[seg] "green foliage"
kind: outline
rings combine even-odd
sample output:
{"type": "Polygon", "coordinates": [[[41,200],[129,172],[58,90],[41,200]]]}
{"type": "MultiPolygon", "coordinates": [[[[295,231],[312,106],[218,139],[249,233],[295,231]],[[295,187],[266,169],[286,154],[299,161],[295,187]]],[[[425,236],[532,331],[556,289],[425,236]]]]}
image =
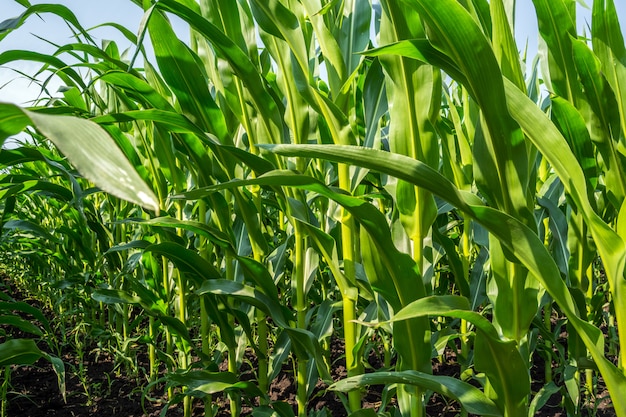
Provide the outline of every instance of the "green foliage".
{"type": "MultiPolygon", "coordinates": [[[[3,51],[0,65],[29,60],[43,65],[33,80],[47,72],[65,85],[56,98],[48,97],[29,108],[0,103],[0,141],[21,133],[28,139],[0,152],[0,262],[22,291],[39,295],[58,317],[50,320],[24,303],[0,302],[0,322],[36,338],[51,338],[58,325],[86,329],[125,364],[136,360],[135,342],[148,351],[150,386],[165,384],[171,404],[181,403],[188,416],[194,399],[204,402],[208,415],[214,393],[226,393],[232,415],[240,415],[242,402],[260,401],[253,415],[294,415],[287,404],[268,400],[267,387],[291,358],[294,362],[298,416],[305,416],[315,386],[320,380],[341,398],[349,415],[426,416],[426,399],[435,392],[456,402],[463,413],[510,416],[532,415],[559,392],[570,415],[582,415],[593,400],[597,373],[605,380],[616,415],[626,417],[626,356],[618,352],[626,337],[626,282],[623,277],[626,259],[626,160],[624,156],[626,51],[613,0],[594,0],[590,40],[577,34],[574,0],[533,1],[539,24],[541,80],[535,64],[527,75],[513,35],[515,1],[386,0],[375,3],[354,0],[140,1],[145,13],[138,36],[111,22],[135,48],[130,60],[113,41],[98,46],[65,6],[23,4],[25,13],[0,23],[0,40],[37,13],[52,13],[67,21],[77,39],[48,55],[32,51],[3,51]],[[454,351],[462,372],[459,378],[432,374],[433,363],[445,350],[454,351]],[[344,345],[348,378],[332,381],[330,347],[338,339],[344,345]],[[363,389],[385,384],[384,400],[378,412],[361,410],[363,389]],[[529,370],[537,360],[546,360],[545,379],[539,392],[532,392],[529,370]],[[241,381],[238,372],[250,353],[259,361],[254,380],[241,381]],[[178,39],[168,19],[172,14],[190,26],[190,39],[178,39]],[[384,366],[366,374],[368,351],[383,351],[384,366]],[[562,330],[568,331],[567,343],[557,337],[562,330]]],[[[0,346],[4,366],[29,363],[46,356],[30,338],[14,339],[4,334],[0,346]]],[[[63,371],[57,359],[49,357],[59,372],[61,387],[63,371]]]]}

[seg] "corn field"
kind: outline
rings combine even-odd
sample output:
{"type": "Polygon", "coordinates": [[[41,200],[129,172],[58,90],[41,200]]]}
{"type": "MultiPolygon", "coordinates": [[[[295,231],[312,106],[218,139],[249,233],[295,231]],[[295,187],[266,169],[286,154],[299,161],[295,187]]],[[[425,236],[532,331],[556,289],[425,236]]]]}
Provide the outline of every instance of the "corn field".
{"type": "Polygon", "coordinates": [[[38,302],[37,307],[19,299],[5,286],[0,294],[1,416],[7,415],[12,373],[41,359],[53,365],[61,392],[68,370],[60,354],[62,346],[94,344],[115,354],[122,370],[139,374],[146,402],[156,389],[164,389],[167,402],[162,414],[202,415],[325,416],[329,411],[309,408],[316,385],[340,400],[347,416],[427,416],[427,402],[436,394],[451,403],[457,416],[534,416],[554,398],[561,416],[593,416],[602,401],[615,416],[626,417],[626,356],[619,350],[626,336],[626,48],[613,0],[590,0],[591,23],[581,34],[576,27],[576,0],[533,0],[540,40],[538,58],[530,57],[514,39],[515,0],[128,0],[145,13],[138,32],[110,22],[128,43],[97,42],[67,6],[17,0],[24,12],[0,22],[0,42],[27,21],[54,14],[64,20],[75,36],[51,54],[0,48],[0,65],[9,68],[25,60],[41,66],[37,74],[18,74],[41,86],[41,96],[27,107],[0,102],[0,142],[7,144],[0,152],[0,268],[16,288],[38,302]],[[286,367],[291,369],[296,387],[295,401],[271,400],[268,387],[286,367]],[[336,378],[330,353],[332,343],[341,344],[347,375],[336,378]],[[432,370],[451,354],[460,371],[452,377],[432,370]],[[381,399],[375,408],[363,408],[366,391],[381,386],[381,399]],[[189,36],[181,40],[171,26],[173,17],[188,24],[189,36]],[[254,357],[253,379],[241,380],[241,368],[254,357]],[[63,85],[57,92],[45,88],[54,79],[63,85]],[[138,356],[147,356],[148,367],[137,369],[138,356]],[[373,354],[381,359],[374,369],[367,360],[373,354]],[[539,377],[530,371],[539,362],[544,369],[539,377]]]}

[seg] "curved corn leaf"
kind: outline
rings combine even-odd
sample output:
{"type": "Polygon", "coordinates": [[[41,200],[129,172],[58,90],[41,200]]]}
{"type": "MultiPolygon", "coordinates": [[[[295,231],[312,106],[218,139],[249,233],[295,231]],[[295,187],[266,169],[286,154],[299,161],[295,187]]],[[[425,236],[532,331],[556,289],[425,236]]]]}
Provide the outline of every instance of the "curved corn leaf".
{"type": "Polygon", "coordinates": [[[475,366],[478,371],[485,373],[498,396],[495,400],[503,413],[523,412],[526,408],[527,397],[530,390],[530,380],[526,364],[519,351],[516,341],[501,339],[494,325],[481,315],[470,310],[469,301],[464,297],[450,296],[434,296],[426,297],[411,303],[395,314],[390,321],[394,322],[417,317],[444,316],[463,319],[476,325],[476,336],[474,346],[474,356],[475,366]]]}
{"type": "Polygon", "coordinates": [[[181,41],[177,38],[170,24],[159,10],[153,10],[149,18],[148,26],[150,35],[159,67],[163,77],[178,98],[184,114],[195,122],[200,127],[216,136],[224,143],[227,139],[227,130],[222,112],[217,106],[211,94],[206,80],[199,67],[192,51],[181,41]]]}
{"type": "Polygon", "coordinates": [[[242,391],[254,397],[259,396],[264,397],[266,393],[262,393],[254,383],[245,381],[239,381],[237,375],[230,372],[213,372],[202,370],[182,370],[166,374],[168,375],[161,379],[166,381],[168,387],[188,387],[182,394],[178,394],[172,399],[172,403],[179,402],[181,397],[188,396],[199,398],[203,398],[224,391],[242,391]]]}
{"type": "Polygon", "coordinates": [[[41,329],[29,321],[21,318],[15,315],[0,314],[0,325],[5,325],[13,327],[30,334],[38,336],[43,336],[41,329]]]}
{"type": "MultiPolygon", "coordinates": [[[[523,129],[527,137],[548,161],[561,180],[576,207],[581,210],[598,246],[599,251],[607,269],[607,274],[614,289],[620,283],[624,267],[625,244],[595,212],[587,196],[586,178],[577,160],[559,131],[542,110],[511,82],[504,78],[504,85],[507,105],[511,114],[523,129]]],[[[424,60],[440,66],[460,82],[466,83],[464,77],[454,63],[446,59],[426,42],[418,40],[401,42],[374,50],[374,55],[389,53],[404,55],[420,60],[424,60]]],[[[428,177],[428,181],[436,179],[428,177]]],[[[441,181],[435,180],[441,185],[441,181]]]]}
{"type": "Polygon", "coordinates": [[[45,329],[49,331],[51,330],[49,322],[42,312],[38,308],[34,307],[29,304],[25,302],[5,301],[0,301],[0,312],[8,311],[7,312],[17,311],[31,315],[41,323],[45,329]]]}
{"type": "Polygon", "coordinates": [[[11,339],[0,344],[0,366],[2,367],[12,365],[31,365],[43,356],[43,352],[39,349],[33,340],[29,339],[11,339]]]}
{"type": "Polygon", "coordinates": [[[226,295],[235,297],[262,310],[278,324],[282,328],[290,327],[288,321],[291,320],[290,314],[286,315],[286,311],[277,299],[267,295],[259,291],[255,288],[233,281],[220,279],[214,280],[206,280],[196,292],[197,294],[202,295],[208,293],[219,295],[226,295]]]}
{"type": "Polygon", "coordinates": [[[55,14],[56,15],[65,21],[72,24],[76,28],[89,40],[93,42],[93,40],[80,24],[74,13],[70,9],[63,5],[59,4],[39,4],[31,5],[27,1],[19,0],[20,4],[28,6],[27,10],[22,13],[19,17],[8,19],[0,23],[0,41],[13,30],[21,26],[29,16],[38,14],[47,13],[55,14]]]}
{"type": "Polygon", "coordinates": [[[396,383],[401,384],[413,385],[437,392],[445,396],[458,401],[467,412],[482,416],[502,416],[503,414],[489,398],[483,393],[472,385],[455,378],[444,376],[432,375],[416,371],[410,371],[390,372],[376,372],[369,374],[352,377],[340,380],[329,387],[329,389],[339,391],[348,391],[359,388],[363,388],[369,385],[392,384],[396,383]]]}
{"type": "Polygon", "coordinates": [[[490,43],[469,13],[455,0],[442,0],[435,2],[420,0],[410,3],[416,8],[425,24],[426,34],[432,45],[448,56],[464,76],[465,86],[478,104],[485,121],[485,134],[476,136],[474,146],[475,170],[477,184],[485,196],[489,198],[495,206],[526,220],[530,225],[534,221],[526,197],[529,178],[529,168],[527,148],[519,125],[513,120],[507,108],[502,74],[490,43]]]}
{"type": "Polygon", "coordinates": [[[225,280],[208,280],[196,292],[201,295],[208,293],[219,295],[224,295],[236,298],[254,306],[264,312],[279,326],[288,334],[295,352],[298,357],[304,359],[314,357],[317,370],[325,381],[332,380],[323,358],[321,348],[318,340],[314,334],[306,330],[295,328],[287,321],[288,316],[282,305],[276,299],[266,295],[254,288],[233,281],[225,280]]]}
{"type": "Polygon", "coordinates": [[[85,177],[110,194],[152,210],[159,212],[158,200],[150,188],[144,183],[126,157],[107,133],[98,125],[90,121],[69,116],[55,115],[48,115],[29,111],[12,104],[0,103],[0,124],[3,128],[2,142],[7,136],[21,132],[26,126],[31,125],[35,127],[50,139],[68,158],[85,177]]]}
{"type": "Polygon", "coordinates": [[[60,59],[53,55],[41,53],[33,51],[23,50],[11,50],[0,53],[0,65],[4,65],[8,63],[20,60],[39,62],[57,69],[55,73],[57,75],[69,86],[77,86],[82,90],[86,88],[85,83],[80,74],[69,65],[60,59]]]}
{"type": "Polygon", "coordinates": [[[259,175],[275,168],[270,162],[242,149],[232,146],[219,144],[217,140],[203,132],[199,127],[195,125],[185,116],[175,112],[155,109],[149,109],[143,110],[130,111],[122,113],[113,113],[93,118],[92,121],[103,124],[129,122],[132,121],[152,121],[162,126],[166,127],[169,131],[179,133],[189,133],[196,136],[184,135],[185,144],[196,158],[201,162],[206,153],[203,145],[208,146],[214,152],[225,158],[224,152],[233,156],[251,168],[259,175]]]}
{"type": "Polygon", "coordinates": [[[503,75],[516,84],[520,89],[525,90],[525,82],[520,62],[519,52],[514,38],[510,10],[507,12],[507,7],[503,0],[493,0],[489,2],[493,26],[492,41],[494,52],[502,70],[503,75]]]}
{"type": "Polygon", "coordinates": [[[595,188],[595,182],[597,182],[597,169],[594,151],[589,133],[586,127],[585,121],[577,109],[568,101],[559,97],[552,97],[551,102],[552,120],[568,142],[582,169],[588,184],[588,193],[590,196],[595,188]]]}
{"type": "Polygon", "coordinates": [[[208,40],[218,52],[220,57],[228,61],[235,72],[250,91],[250,99],[255,102],[255,107],[259,113],[263,115],[261,122],[265,124],[266,128],[270,135],[270,139],[280,142],[285,135],[284,126],[280,113],[280,106],[269,91],[265,81],[247,55],[228,37],[209,21],[179,2],[172,0],[165,0],[157,3],[158,8],[173,13],[183,19],[208,40]]]}
{"type": "MultiPolygon", "coordinates": [[[[583,172],[565,140],[558,130],[542,111],[527,96],[508,80],[504,78],[504,83],[507,105],[511,114],[523,129],[527,137],[549,162],[562,181],[574,204],[579,210],[589,228],[605,266],[612,293],[620,305],[626,297],[626,280],[623,279],[626,251],[625,242],[595,213],[586,193],[586,180],[583,172]]],[[[407,54],[416,59],[430,61],[439,65],[459,81],[467,82],[455,64],[445,59],[427,43],[419,41],[398,44],[385,48],[386,52],[393,53],[407,54]]],[[[616,373],[614,368],[606,365],[605,360],[599,360],[607,376],[615,386],[615,393],[621,391],[617,386],[623,385],[623,375],[616,373]]],[[[603,10],[594,9],[594,15],[599,19],[607,18],[610,25],[617,25],[614,5],[609,1],[609,9],[605,17],[603,10]]],[[[589,337],[585,342],[586,345],[598,343],[596,330],[582,324],[589,337]]],[[[609,30],[601,35],[610,46],[609,40],[615,41],[615,36],[621,37],[609,30]]],[[[618,322],[626,323],[626,309],[617,309],[618,322]]],[[[617,63],[612,73],[618,79],[621,66],[617,63]]],[[[613,54],[605,44],[599,46],[607,55],[613,54]]],[[[612,47],[617,49],[619,55],[625,48],[614,43],[612,47]]],[[[593,350],[594,359],[599,358],[600,350],[593,350]]],[[[375,53],[380,54],[385,52],[382,48],[375,53]]],[[[622,405],[626,411],[626,404],[622,405]]],[[[598,22],[599,25],[607,22],[598,22]]]]}
{"type": "Polygon", "coordinates": [[[592,17],[591,38],[594,52],[600,61],[601,65],[602,71],[612,89],[617,101],[622,131],[626,131],[626,48],[614,2],[613,0],[594,0],[592,10],[592,17]]]}
{"type": "MultiPolygon", "coordinates": [[[[568,318],[588,349],[603,376],[612,395],[626,390],[626,378],[604,355],[604,340],[600,330],[581,318],[567,287],[561,278],[559,270],[543,243],[533,231],[517,220],[493,208],[482,206],[482,202],[474,195],[460,191],[448,180],[421,162],[404,156],[381,151],[350,146],[304,145],[266,145],[268,149],[279,154],[289,156],[305,155],[310,158],[321,158],[343,163],[351,163],[403,179],[428,190],[451,203],[477,221],[498,239],[506,249],[511,261],[522,263],[546,289],[568,318]]],[[[542,147],[553,163],[561,165],[573,156],[563,138],[542,112],[516,87],[512,86],[515,105],[509,102],[513,114],[523,119],[517,110],[525,109],[524,114],[535,115],[523,125],[537,134],[542,147]],[[522,102],[531,103],[526,107],[522,102]],[[552,141],[553,149],[548,147],[552,141]],[[537,116],[534,109],[542,116],[537,116]],[[556,131],[556,136],[551,135],[556,131]]],[[[616,268],[623,270],[623,258],[625,251],[618,251],[624,244],[615,233],[591,211],[597,226],[598,243],[604,245],[609,241],[616,245],[604,247],[605,259],[614,259],[619,263],[605,266],[613,273],[616,268]]],[[[577,200],[581,199],[581,190],[585,189],[584,177],[581,170],[572,173],[568,188],[577,183],[582,185],[578,191],[572,190],[577,200]]],[[[617,412],[626,416],[626,402],[622,405],[615,401],[616,407],[624,407],[617,412]]],[[[626,283],[619,282],[620,287],[626,286],[626,283]]]]}
{"type": "Polygon", "coordinates": [[[44,353],[44,357],[51,363],[57,377],[57,383],[62,396],[65,402],[66,398],[66,379],[65,366],[63,360],[48,354],[44,353]]]}
{"type": "Polygon", "coordinates": [[[198,254],[195,250],[190,250],[179,244],[172,242],[164,242],[148,246],[143,252],[151,252],[165,257],[173,262],[180,271],[191,273],[195,283],[199,286],[206,280],[213,279],[217,279],[221,278],[221,273],[210,263],[198,254]]]}
{"type": "Polygon", "coordinates": [[[30,180],[23,177],[9,183],[17,183],[14,186],[0,189],[0,199],[4,199],[23,192],[39,192],[48,196],[52,196],[59,199],[59,200],[68,202],[73,199],[73,195],[72,191],[60,185],[45,181],[35,180],[30,180]]]}
{"type": "Polygon", "coordinates": [[[580,90],[576,75],[572,51],[572,38],[576,38],[576,19],[574,6],[575,2],[570,0],[533,0],[538,20],[539,32],[545,43],[544,53],[548,61],[543,66],[548,70],[544,76],[547,85],[550,91],[569,100],[575,101],[580,96],[580,90]]]}
{"type": "MultiPolygon", "coordinates": [[[[98,78],[98,80],[117,87],[123,88],[126,93],[133,92],[137,100],[142,101],[145,105],[166,111],[174,111],[173,106],[146,81],[134,75],[120,71],[109,71],[98,78]]],[[[106,117],[109,115],[99,116],[106,117]]],[[[97,118],[92,120],[97,121],[97,118]]]]}
{"type": "Polygon", "coordinates": [[[2,225],[2,229],[5,229],[17,232],[29,232],[35,236],[43,238],[51,241],[52,242],[58,242],[58,239],[41,226],[37,224],[27,220],[9,220],[2,225]]]}
{"type": "Polygon", "coordinates": [[[221,247],[235,252],[233,244],[226,234],[217,229],[200,222],[185,220],[181,220],[171,217],[161,217],[147,220],[143,219],[130,219],[125,221],[130,222],[163,227],[178,228],[189,231],[195,234],[205,237],[213,243],[221,247]]]}
{"type": "MultiPolygon", "coordinates": [[[[277,170],[268,173],[258,178],[249,180],[235,180],[213,186],[198,189],[181,194],[176,198],[198,199],[220,190],[250,185],[275,186],[287,186],[306,189],[320,194],[334,200],[351,213],[367,232],[376,248],[376,252],[388,274],[389,279],[384,279],[375,274],[371,277],[372,287],[386,294],[396,310],[425,295],[423,285],[415,285],[421,282],[421,275],[417,269],[415,261],[407,254],[399,251],[394,245],[388,225],[384,216],[376,207],[365,201],[335,192],[316,179],[288,171],[277,170]]],[[[407,343],[399,343],[397,349],[402,350],[401,354],[407,362],[413,366],[421,366],[430,368],[430,348],[424,344],[423,334],[428,331],[429,326],[425,320],[420,319],[408,325],[400,325],[398,329],[398,338],[407,338],[407,343]]],[[[268,145],[272,150],[274,145],[268,145]]]]}

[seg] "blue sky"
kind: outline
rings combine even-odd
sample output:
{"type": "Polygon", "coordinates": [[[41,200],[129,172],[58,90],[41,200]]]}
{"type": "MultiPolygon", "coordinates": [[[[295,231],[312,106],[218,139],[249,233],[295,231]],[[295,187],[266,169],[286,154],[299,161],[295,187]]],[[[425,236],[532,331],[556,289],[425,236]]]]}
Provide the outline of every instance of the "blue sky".
{"type": "MultiPolygon", "coordinates": [[[[107,22],[116,22],[137,33],[143,13],[141,9],[128,0],[49,0],[45,1],[31,0],[32,3],[59,3],[68,6],[76,15],[86,29],[107,22]]],[[[0,52],[13,49],[24,49],[50,53],[56,49],[32,34],[37,34],[52,42],[63,44],[71,42],[71,33],[60,18],[46,13],[41,19],[33,15],[25,25],[8,35],[0,44],[0,52]]],[[[528,40],[530,59],[536,54],[537,44],[537,25],[531,0],[517,0],[516,23],[516,35],[519,49],[523,49],[528,40]]],[[[0,101],[7,101],[22,104],[35,98],[40,88],[30,86],[28,81],[18,79],[16,72],[0,67],[0,88],[12,79],[9,84],[0,89],[0,101]]],[[[91,33],[99,41],[104,39],[116,41],[121,50],[131,45],[118,33],[110,28],[98,28],[91,33]]],[[[19,15],[25,9],[13,0],[0,0],[0,21],[19,15]]],[[[590,21],[590,11],[579,6],[578,15],[578,28],[586,28],[590,21]]],[[[26,73],[35,73],[40,64],[21,62],[10,66],[26,73]]],[[[626,0],[615,0],[623,29],[626,29],[626,0]]],[[[175,26],[181,37],[186,35],[186,27],[178,22],[175,26]]],[[[50,89],[55,90],[58,86],[52,85],[50,89]]],[[[586,0],[591,4],[591,0],[586,0]]]]}

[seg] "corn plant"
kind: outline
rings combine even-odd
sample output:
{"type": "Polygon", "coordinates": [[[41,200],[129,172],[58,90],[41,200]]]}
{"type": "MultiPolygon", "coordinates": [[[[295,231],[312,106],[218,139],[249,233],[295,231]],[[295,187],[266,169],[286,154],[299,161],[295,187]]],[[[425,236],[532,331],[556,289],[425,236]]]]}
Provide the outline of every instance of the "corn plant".
{"type": "MultiPolygon", "coordinates": [[[[225,391],[232,415],[239,415],[245,402],[263,413],[294,414],[287,404],[268,399],[268,386],[291,361],[297,390],[295,413],[302,417],[319,379],[341,398],[348,413],[361,413],[363,388],[382,383],[396,396],[399,415],[426,415],[426,399],[434,392],[458,401],[464,413],[512,416],[531,415],[557,391],[570,415],[580,415],[594,388],[594,371],[602,375],[617,415],[626,416],[624,358],[619,352],[623,336],[624,220],[623,85],[625,45],[612,0],[593,1],[590,38],[577,34],[574,0],[533,1],[539,24],[541,57],[526,74],[525,57],[515,42],[514,1],[401,0],[332,2],[323,0],[215,1],[129,1],[145,11],[138,35],[116,25],[132,46],[123,54],[115,43],[96,44],[67,7],[28,4],[23,15],[4,23],[0,39],[35,13],[54,13],[67,20],[77,40],[48,55],[12,50],[0,54],[2,65],[22,58],[35,61],[65,84],[60,94],[28,108],[0,103],[2,139],[26,130],[36,144],[0,151],[3,246],[30,256],[24,271],[38,277],[34,284],[57,290],[65,312],[79,304],[95,333],[125,358],[135,345],[148,349],[150,388],[164,383],[172,406],[182,402],[185,415],[191,415],[193,400],[201,398],[207,415],[213,415],[212,396],[225,391]],[[456,349],[464,379],[432,375],[432,362],[446,349],[456,349]],[[332,335],[343,341],[348,378],[332,381],[328,353],[332,335]],[[383,334],[386,369],[365,374],[367,342],[383,334]],[[539,347],[546,360],[544,388],[531,392],[530,371],[539,347]],[[238,373],[247,354],[258,360],[254,382],[239,381],[238,373]],[[570,336],[565,350],[554,337],[552,318],[558,314],[570,336]],[[173,15],[189,25],[189,39],[178,39],[168,18],[173,15]],[[605,343],[618,358],[614,364],[605,353],[605,343]],[[67,160],[46,145],[48,138],[67,160]],[[158,375],[159,363],[166,363],[167,373],[158,375]],[[608,341],[599,328],[608,326],[608,341]]],[[[7,255],[1,261],[15,268],[14,259],[7,255]]]]}

